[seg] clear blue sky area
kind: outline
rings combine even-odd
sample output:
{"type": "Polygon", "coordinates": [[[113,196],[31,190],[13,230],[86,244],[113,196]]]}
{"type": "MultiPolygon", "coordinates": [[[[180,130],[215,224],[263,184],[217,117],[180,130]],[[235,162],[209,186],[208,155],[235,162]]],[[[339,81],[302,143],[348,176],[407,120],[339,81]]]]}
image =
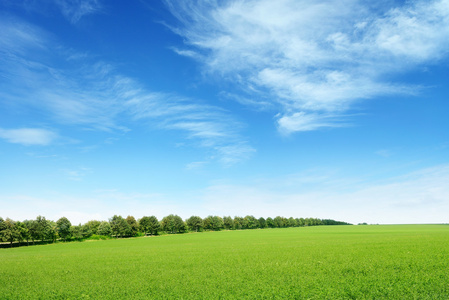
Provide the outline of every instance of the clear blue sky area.
{"type": "Polygon", "coordinates": [[[39,214],[55,221],[64,215],[75,224],[93,219],[106,220],[115,214],[135,216],[154,215],[160,218],[171,213],[187,218],[192,215],[240,215],[330,218],[355,223],[449,223],[449,0],[429,1],[379,1],[375,3],[354,0],[334,1],[201,1],[1,0],[0,6],[0,216],[18,220],[33,219],[39,214]]]}

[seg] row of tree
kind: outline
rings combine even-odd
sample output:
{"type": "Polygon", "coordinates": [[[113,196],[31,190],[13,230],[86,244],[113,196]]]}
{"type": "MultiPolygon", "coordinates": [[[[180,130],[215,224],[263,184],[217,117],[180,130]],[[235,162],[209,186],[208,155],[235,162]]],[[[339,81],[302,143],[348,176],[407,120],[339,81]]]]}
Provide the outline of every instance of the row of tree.
{"type": "Polygon", "coordinates": [[[65,216],[54,222],[40,215],[34,220],[14,221],[9,218],[4,219],[0,217],[0,241],[10,243],[11,248],[16,241],[19,245],[24,242],[29,245],[30,240],[33,244],[37,241],[44,242],[55,242],[59,239],[63,241],[105,237],[131,237],[147,235],[157,235],[163,232],[170,234],[189,232],[210,231],[244,229],[254,229],[330,225],[350,225],[349,223],[328,219],[306,218],[286,218],[279,216],[272,218],[256,218],[251,215],[243,217],[229,217],[209,216],[204,219],[198,216],[192,216],[184,221],[180,216],[171,214],[159,220],[154,216],[145,216],[137,221],[132,215],[125,218],[119,215],[115,215],[107,221],[92,220],[82,225],[73,225],[65,216]]]}

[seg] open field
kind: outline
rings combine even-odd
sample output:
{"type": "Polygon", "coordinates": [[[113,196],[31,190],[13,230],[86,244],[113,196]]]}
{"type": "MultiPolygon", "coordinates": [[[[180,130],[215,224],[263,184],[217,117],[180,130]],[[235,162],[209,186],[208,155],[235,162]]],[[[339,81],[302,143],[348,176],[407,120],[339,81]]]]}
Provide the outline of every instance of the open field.
{"type": "Polygon", "coordinates": [[[49,245],[8,249],[0,249],[0,299],[77,299],[81,298],[100,299],[145,299],[149,298],[252,299],[284,298],[327,299],[449,299],[449,225],[383,225],[379,226],[322,226],[316,227],[235,231],[227,231],[76,243],[61,243],[49,245]]]}

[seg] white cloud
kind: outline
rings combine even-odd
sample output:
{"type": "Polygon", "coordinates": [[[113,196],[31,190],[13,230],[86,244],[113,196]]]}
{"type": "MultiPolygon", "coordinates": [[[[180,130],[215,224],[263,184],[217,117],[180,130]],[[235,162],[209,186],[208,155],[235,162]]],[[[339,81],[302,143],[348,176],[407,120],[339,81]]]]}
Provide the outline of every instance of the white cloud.
{"type": "Polygon", "coordinates": [[[28,146],[33,145],[48,145],[52,143],[58,136],[57,134],[51,131],[46,129],[30,128],[8,129],[0,129],[0,137],[11,143],[15,143],[24,145],[28,146]]]}
{"type": "Polygon", "coordinates": [[[279,129],[284,133],[307,130],[314,130],[324,127],[340,126],[340,120],[355,102],[387,94],[415,94],[420,87],[382,80],[387,74],[391,81],[395,74],[408,71],[424,63],[433,63],[447,56],[449,48],[449,0],[407,2],[394,7],[354,0],[336,1],[261,0],[257,1],[207,1],[167,3],[168,8],[182,24],[173,31],[185,38],[188,49],[176,51],[198,59],[209,72],[216,73],[240,85],[243,95],[235,99],[255,99],[251,101],[239,102],[243,104],[259,102],[265,107],[267,101],[275,104],[280,114],[279,129]],[[333,122],[328,116],[332,116],[338,122],[333,122]]]}
{"type": "Polygon", "coordinates": [[[76,23],[84,16],[92,14],[97,13],[101,10],[102,6],[100,5],[100,1],[96,0],[55,0],[55,2],[58,6],[65,17],[72,23],[76,23]]]}
{"type": "Polygon", "coordinates": [[[85,55],[77,55],[73,49],[69,51],[51,41],[40,29],[15,19],[14,22],[4,22],[3,32],[8,34],[0,34],[0,44],[8,45],[0,51],[0,72],[8,75],[0,85],[0,100],[6,107],[27,106],[49,115],[49,120],[61,124],[75,125],[95,130],[126,132],[138,122],[160,130],[175,130],[181,132],[186,140],[200,147],[204,147],[213,151],[218,160],[223,162],[227,165],[247,158],[252,149],[240,134],[242,126],[229,112],[216,106],[208,105],[198,100],[166,93],[149,91],[140,83],[120,73],[110,64],[95,60],[85,55]],[[52,61],[55,56],[66,61],[65,68],[57,67],[52,61]],[[39,55],[33,55],[33,49],[40,49],[39,55]],[[234,151],[222,151],[232,147],[234,151]]]}

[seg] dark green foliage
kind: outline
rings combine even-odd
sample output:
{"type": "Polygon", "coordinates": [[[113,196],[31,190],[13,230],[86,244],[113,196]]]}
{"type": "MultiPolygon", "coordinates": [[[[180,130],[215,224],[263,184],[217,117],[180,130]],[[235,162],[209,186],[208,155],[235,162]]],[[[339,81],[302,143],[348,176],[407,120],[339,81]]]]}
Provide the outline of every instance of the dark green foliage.
{"type": "Polygon", "coordinates": [[[156,236],[161,229],[167,233],[183,233],[189,230],[197,232],[202,230],[219,231],[223,229],[254,229],[261,228],[310,226],[325,225],[350,225],[349,223],[327,219],[322,220],[315,218],[288,218],[277,216],[274,220],[271,218],[264,219],[262,217],[258,219],[251,215],[243,217],[235,216],[234,219],[229,216],[222,217],[210,215],[203,219],[198,216],[192,216],[184,222],[180,216],[172,214],[163,218],[161,222],[154,216],[144,216],[138,222],[133,216],[129,216],[125,219],[118,215],[114,215],[109,221],[102,221],[92,220],[82,225],[71,226],[71,222],[67,218],[63,217],[56,222],[49,220],[39,215],[36,220],[14,221],[10,219],[5,220],[0,217],[0,241],[7,241],[11,244],[17,241],[19,246],[22,241],[26,240],[28,245],[30,239],[34,242],[39,239],[42,243],[55,242],[60,239],[66,241],[70,239],[80,241],[91,238],[96,235],[95,239],[99,239],[98,236],[105,237],[137,237],[146,235],[148,233],[156,236]]]}
{"type": "Polygon", "coordinates": [[[98,235],[104,236],[108,236],[112,235],[112,231],[110,223],[106,221],[102,221],[99,226],[97,232],[98,235]]]}
{"type": "Polygon", "coordinates": [[[4,241],[9,242],[11,247],[12,247],[12,243],[20,237],[20,232],[16,226],[15,222],[8,218],[5,220],[0,220],[1,224],[0,225],[0,239],[4,241]]]}
{"type": "Polygon", "coordinates": [[[234,225],[234,228],[237,229],[242,229],[243,227],[243,218],[238,216],[235,216],[233,221],[234,225]]]}
{"type": "Polygon", "coordinates": [[[234,223],[232,217],[228,216],[224,216],[226,217],[223,217],[223,222],[224,228],[229,230],[234,228],[234,223]]]}
{"type": "Polygon", "coordinates": [[[126,235],[130,230],[129,225],[126,220],[122,217],[118,215],[114,215],[109,221],[111,226],[112,235],[118,238],[120,236],[122,237],[126,235]]]}
{"type": "Polygon", "coordinates": [[[83,236],[82,231],[82,226],[81,224],[73,226],[73,224],[70,229],[70,233],[71,237],[78,241],[82,240],[83,236]]]}
{"type": "Polygon", "coordinates": [[[203,221],[201,217],[197,216],[191,216],[190,218],[186,220],[186,223],[188,227],[190,230],[198,232],[202,228],[203,224],[203,221]]]}
{"type": "Polygon", "coordinates": [[[56,222],[57,226],[57,230],[60,237],[65,241],[70,237],[70,233],[71,223],[66,217],[62,217],[56,222]]]}
{"type": "Polygon", "coordinates": [[[247,229],[255,229],[259,227],[259,225],[258,221],[255,217],[251,215],[246,215],[248,216],[245,216],[244,220],[247,229]]]}
{"type": "Polygon", "coordinates": [[[89,230],[93,233],[91,234],[98,234],[98,229],[101,223],[100,221],[96,220],[92,220],[90,221],[89,221],[85,224],[91,229],[89,230]]]}
{"type": "Polygon", "coordinates": [[[133,216],[127,216],[126,221],[127,222],[129,226],[126,233],[127,236],[136,236],[138,232],[139,228],[139,226],[136,220],[133,216]]]}
{"type": "Polygon", "coordinates": [[[148,229],[149,233],[153,235],[157,235],[159,230],[160,230],[161,226],[160,222],[158,220],[155,216],[150,216],[149,218],[148,229]]]}
{"type": "Polygon", "coordinates": [[[171,214],[171,215],[164,217],[161,222],[161,228],[168,233],[173,233],[171,234],[178,233],[182,233],[186,231],[187,229],[186,225],[182,218],[177,215],[175,215],[171,214]]]}
{"type": "Polygon", "coordinates": [[[259,228],[265,228],[267,227],[266,220],[262,217],[261,216],[258,220],[259,228]]]}

